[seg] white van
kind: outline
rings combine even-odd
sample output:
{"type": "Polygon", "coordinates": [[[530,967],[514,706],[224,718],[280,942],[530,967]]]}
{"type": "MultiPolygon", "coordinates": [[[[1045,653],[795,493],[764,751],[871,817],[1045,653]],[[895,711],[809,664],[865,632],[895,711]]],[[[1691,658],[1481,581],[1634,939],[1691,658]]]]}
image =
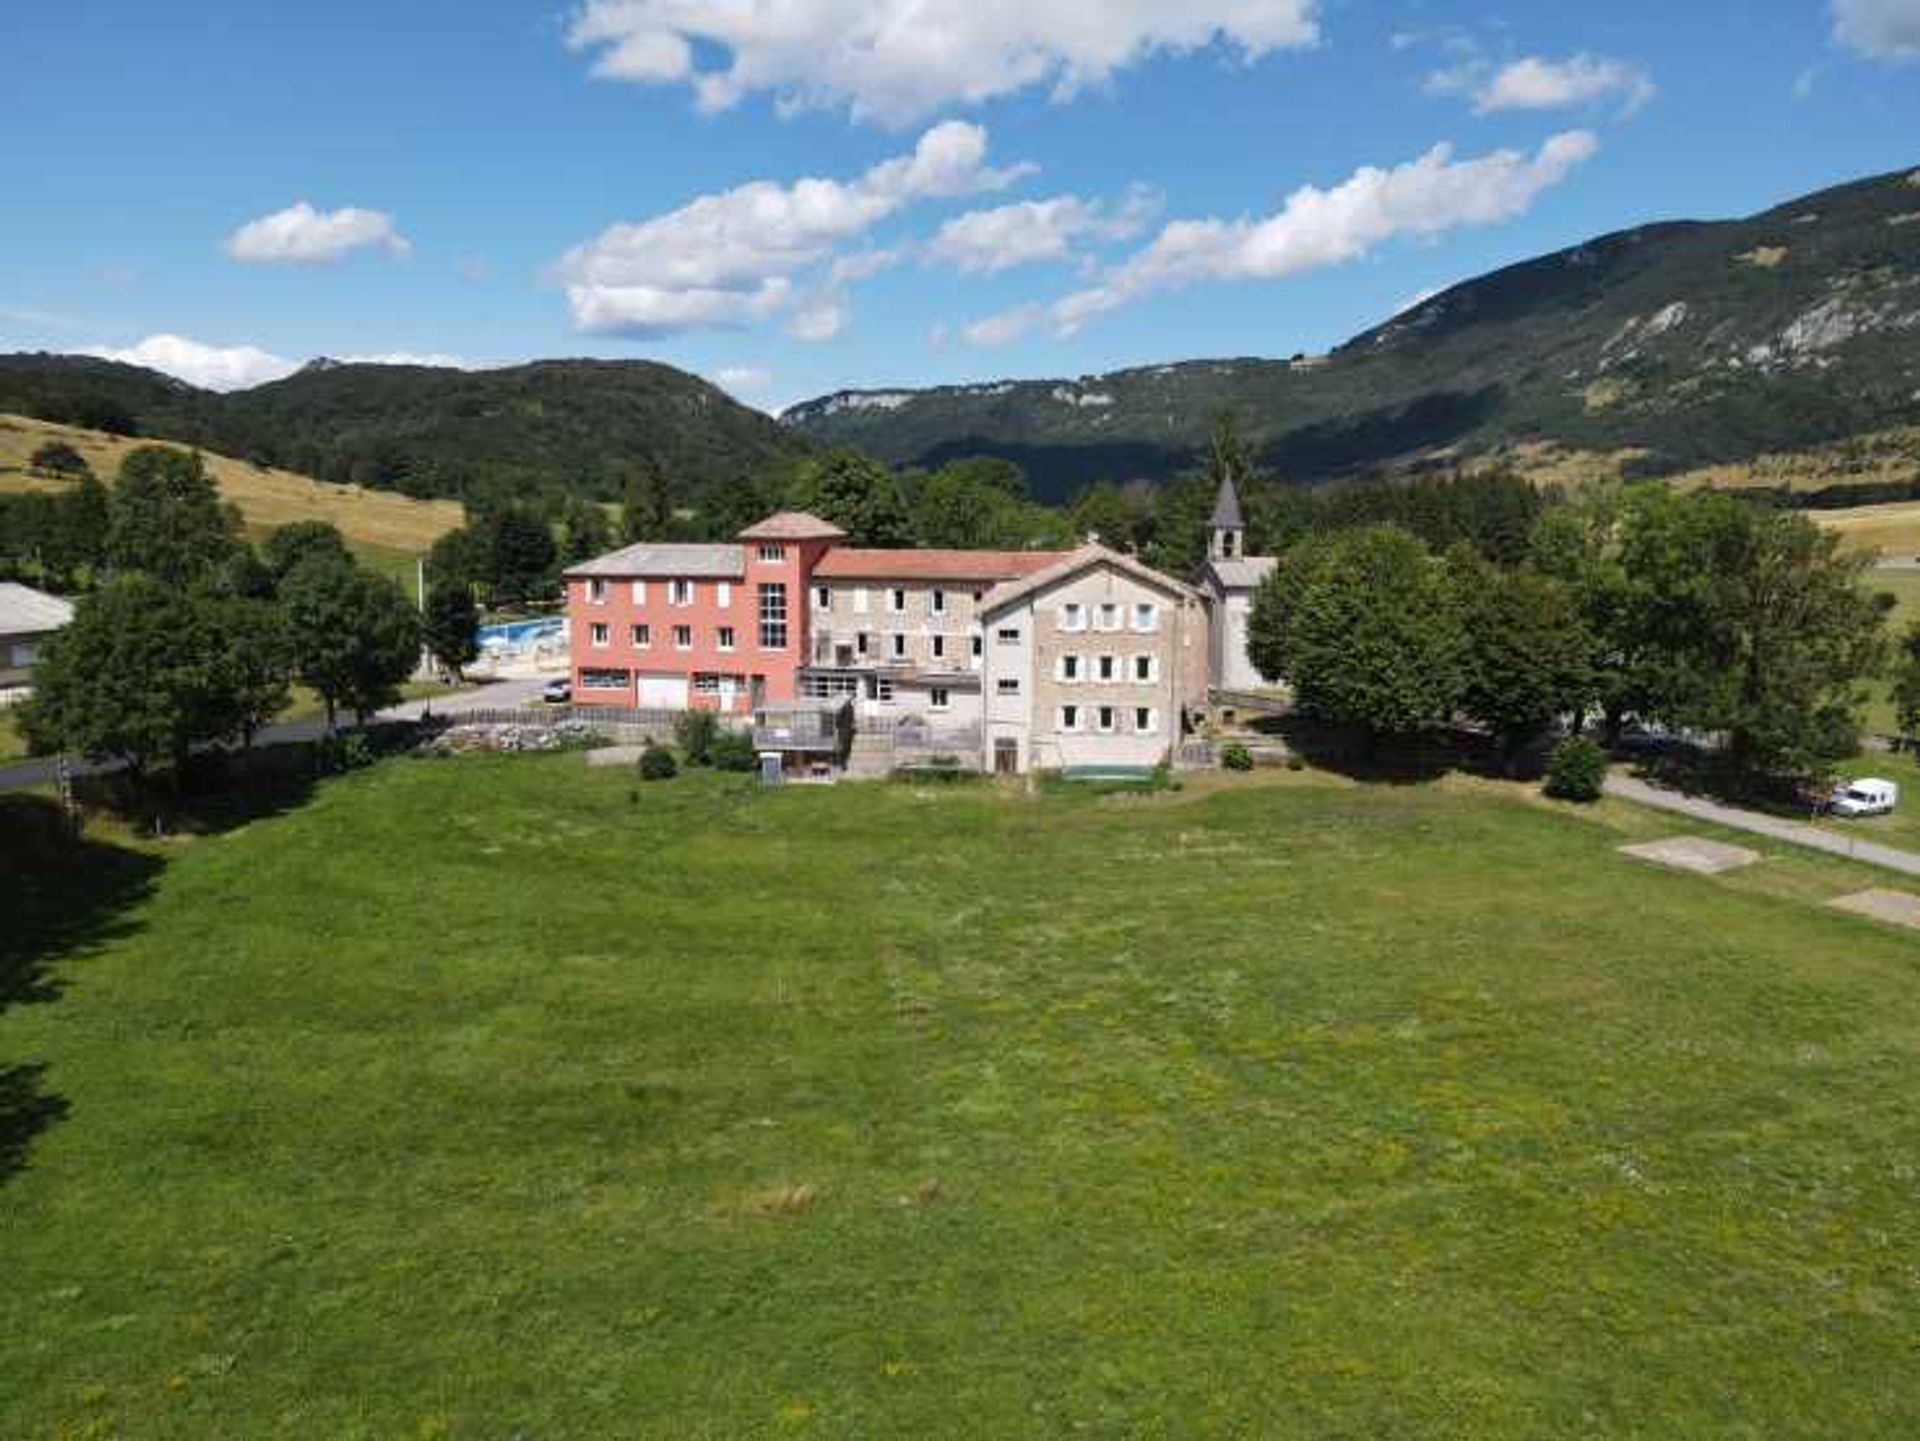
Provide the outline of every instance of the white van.
{"type": "Polygon", "coordinates": [[[1899,795],[1898,786],[1890,781],[1868,778],[1862,778],[1837,785],[1832,793],[1830,808],[1834,815],[1846,818],[1854,818],[1890,814],[1896,809],[1899,795]]]}

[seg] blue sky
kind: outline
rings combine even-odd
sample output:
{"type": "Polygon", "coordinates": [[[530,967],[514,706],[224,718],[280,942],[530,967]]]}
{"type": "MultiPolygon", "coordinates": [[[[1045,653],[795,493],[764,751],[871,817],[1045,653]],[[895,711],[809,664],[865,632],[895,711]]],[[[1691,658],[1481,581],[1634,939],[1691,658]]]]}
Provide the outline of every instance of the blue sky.
{"type": "Polygon", "coordinates": [[[328,4],[46,2],[10,17],[13,144],[0,155],[0,348],[116,353],[219,386],[258,382],[314,356],[433,356],[473,365],[564,355],[656,358],[701,373],[765,407],[836,389],[1091,373],[1178,358],[1318,351],[1451,281],[1645,219],[1739,215],[1856,175],[1920,165],[1920,0],[1615,0],[1502,6],[1410,0],[766,0],[594,0],[559,6],[491,0],[337,0],[328,4]]]}

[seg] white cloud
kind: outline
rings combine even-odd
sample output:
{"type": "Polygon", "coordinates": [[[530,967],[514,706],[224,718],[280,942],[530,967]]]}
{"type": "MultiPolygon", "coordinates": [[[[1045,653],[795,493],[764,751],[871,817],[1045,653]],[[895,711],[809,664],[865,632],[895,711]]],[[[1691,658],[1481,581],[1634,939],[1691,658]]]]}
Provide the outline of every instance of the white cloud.
{"type": "Polygon", "coordinates": [[[848,106],[855,118],[900,125],[956,104],[973,104],[1043,85],[1057,101],[1065,99],[1156,53],[1184,53],[1219,44],[1250,62],[1277,50],[1316,43],[1316,0],[1101,0],[1096,12],[1083,0],[669,0],[585,0],[568,29],[567,42],[575,51],[593,51],[595,76],[644,84],[689,86],[702,111],[725,111],[753,93],[770,92],[783,112],[848,106]],[[703,66],[701,50],[722,56],[717,64],[703,66]]]}
{"type": "Polygon", "coordinates": [[[1833,0],[1834,37],[1837,42],[1869,58],[1895,63],[1902,63],[1920,60],[1920,4],[1915,0],[1833,0]]]}
{"type": "Polygon", "coordinates": [[[834,339],[843,332],[851,320],[851,304],[842,293],[826,292],[813,295],[800,303],[788,323],[788,332],[793,338],[808,342],[824,342],[834,339]]]}
{"type": "Polygon", "coordinates": [[[214,347],[175,334],[155,334],[128,348],[95,347],[85,350],[85,354],[157,370],[203,388],[222,391],[247,388],[284,377],[297,369],[297,363],[253,346],[214,347]]]}
{"type": "MultiPolygon", "coordinates": [[[[589,332],[646,337],[741,325],[773,315],[796,297],[794,277],[829,260],[839,246],[852,242],[892,215],[920,201],[971,195],[1003,188],[1029,172],[1030,167],[995,168],[986,165],[987,133],[976,125],[950,121],[926,131],[911,153],[882,162],[850,182],[808,177],[788,185],[756,180],[644,221],[611,225],[596,238],[569,251],[557,265],[576,328],[589,332]]],[[[841,258],[831,284],[838,285],[896,262],[893,252],[869,251],[841,258]]],[[[824,330],[824,309],[806,328],[824,330]]]]}
{"type": "Polygon", "coordinates": [[[1027,264],[1070,259],[1080,239],[1126,240],[1138,234],[1158,208],[1158,198],[1144,187],[1136,187],[1121,206],[1111,211],[1101,203],[1067,195],[967,213],[946,222],[924,249],[926,259],[972,274],[991,274],[1027,264]]]}
{"type": "Polygon", "coordinates": [[[392,217],[384,212],[349,207],[322,213],[303,200],[282,210],[254,219],[239,227],[223,242],[224,251],[235,260],[247,263],[330,263],[360,249],[383,248],[392,256],[403,257],[411,253],[411,243],[396,229],[392,217]]]}
{"type": "Polygon", "coordinates": [[[484,368],[463,357],[447,353],[429,352],[392,351],[377,353],[335,356],[341,363],[352,364],[386,365],[457,369],[466,370],[484,368]]]}
{"type": "Polygon", "coordinates": [[[1558,184],[1599,149],[1593,133],[1577,129],[1552,136],[1533,156],[1505,148],[1471,160],[1456,160],[1451,145],[1438,145],[1416,160],[1390,169],[1365,166],[1331,190],[1308,185],[1293,192],[1278,213],[1262,218],[1180,220],[1167,224],[1150,244],[1123,263],[1107,270],[1096,284],[1043,308],[1023,306],[967,327],[964,336],[974,344],[1005,344],[1044,324],[1061,338],[1075,334],[1090,320],[1148,294],[1196,283],[1283,279],[1355,260],[1397,237],[1431,237],[1458,228],[1498,223],[1524,213],[1541,193],[1558,184]]]}
{"type": "Polygon", "coordinates": [[[1495,67],[1476,58],[1430,75],[1425,86],[1430,93],[1470,95],[1477,114],[1567,108],[1619,97],[1625,114],[1632,115],[1651,101],[1657,91],[1645,70],[1622,61],[1583,53],[1559,62],[1532,55],[1495,67]]]}

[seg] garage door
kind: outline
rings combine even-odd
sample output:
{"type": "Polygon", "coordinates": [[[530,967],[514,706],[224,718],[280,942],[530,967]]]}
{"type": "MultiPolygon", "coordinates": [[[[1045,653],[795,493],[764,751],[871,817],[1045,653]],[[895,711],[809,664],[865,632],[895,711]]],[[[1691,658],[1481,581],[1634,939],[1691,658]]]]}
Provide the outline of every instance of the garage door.
{"type": "Polygon", "coordinates": [[[689,701],[689,680],[683,676],[660,676],[643,674],[639,680],[638,705],[644,709],[686,709],[689,701]]]}

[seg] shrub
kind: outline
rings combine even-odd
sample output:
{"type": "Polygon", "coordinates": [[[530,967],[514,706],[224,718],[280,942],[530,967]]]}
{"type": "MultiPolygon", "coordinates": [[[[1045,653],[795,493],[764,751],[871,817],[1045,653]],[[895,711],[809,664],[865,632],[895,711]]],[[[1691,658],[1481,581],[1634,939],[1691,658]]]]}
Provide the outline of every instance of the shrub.
{"type": "Polygon", "coordinates": [[[33,453],[29,462],[30,467],[45,473],[77,476],[91,474],[90,467],[79,451],[65,441],[53,440],[40,445],[33,453]]]}
{"type": "Polygon", "coordinates": [[[649,745],[643,752],[638,764],[639,775],[643,781],[662,781],[674,778],[678,772],[678,766],[671,751],[659,745],[649,745]]]}
{"type": "Polygon", "coordinates": [[[1306,768],[1306,762],[1299,755],[1289,755],[1286,761],[1286,768],[1291,772],[1303,772],[1306,768]]]}
{"type": "Polygon", "coordinates": [[[750,732],[738,730],[722,730],[712,741],[709,752],[709,762],[715,769],[725,772],[749,773],[757,769],[758,757],[750,732]]]}
{"type": "Polygon", "coordinates": [[[1220,761],[1224,769],[1241,772],[1250,771],[1254,768],[1254,758],[1250,749],[1242,742],[1234,741],[1226,744],[1221,751],[1220,761]]]}
{"type": "Polygon", "coordinates": [[[1608,756],[1599,744],[1587,737],[1572,737],[1560,743],[1554,751],[1549,762],[1544,790],[1548,796],[1577,803],[1592,803],[1602,796],[1608,769],[1608,756]]]}
{"type": "Polygon", "coordinates": [[[689,764],[696,766],[706,766],[712,763],[712,750],[720,730],[719,717],[713,711],[689,710],[678,716],[674,722],[675,737],[689,764]]]}

